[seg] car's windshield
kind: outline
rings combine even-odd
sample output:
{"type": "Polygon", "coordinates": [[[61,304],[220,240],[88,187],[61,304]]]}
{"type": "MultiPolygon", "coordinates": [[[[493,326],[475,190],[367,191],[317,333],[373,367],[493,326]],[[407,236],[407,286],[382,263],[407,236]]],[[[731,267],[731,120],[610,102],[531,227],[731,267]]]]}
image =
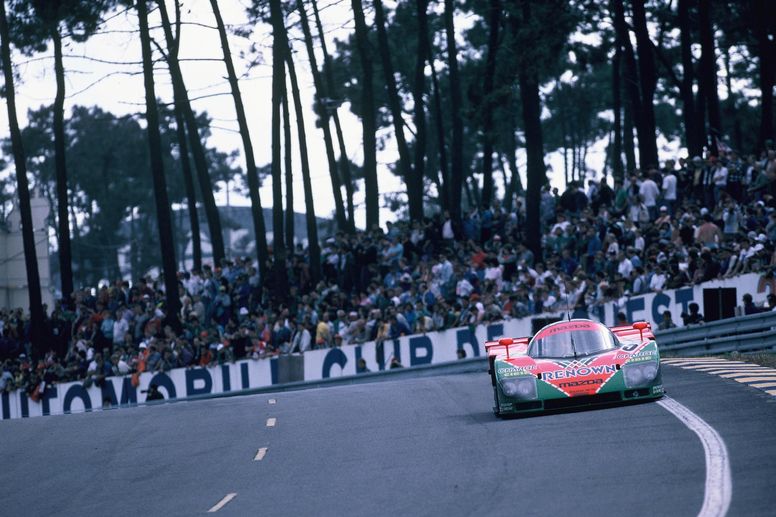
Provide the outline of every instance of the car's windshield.
{"type": "Polygon", "coordinates": [[[616,348],[616,342],[611,332],[603,325],[590,321],[570,321],[556,324],[546,327],[535,335],[529,346],[528,355],[535,358],[560,358],[589,355],[609,350],[616,348]]]}

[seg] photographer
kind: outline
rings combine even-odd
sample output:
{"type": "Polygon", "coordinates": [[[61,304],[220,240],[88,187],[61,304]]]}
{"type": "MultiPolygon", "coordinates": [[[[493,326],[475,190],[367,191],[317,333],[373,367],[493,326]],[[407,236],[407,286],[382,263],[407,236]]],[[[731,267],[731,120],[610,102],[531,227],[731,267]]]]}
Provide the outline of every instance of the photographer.
{"type": "Polygon", "coordinates": [[[152,383],[149,386],[148,390],[145,390],[141,393],[146,393],[146,402],[150,402],[164,400],[163,394],[158,390],[158,386],[152,383]]]}

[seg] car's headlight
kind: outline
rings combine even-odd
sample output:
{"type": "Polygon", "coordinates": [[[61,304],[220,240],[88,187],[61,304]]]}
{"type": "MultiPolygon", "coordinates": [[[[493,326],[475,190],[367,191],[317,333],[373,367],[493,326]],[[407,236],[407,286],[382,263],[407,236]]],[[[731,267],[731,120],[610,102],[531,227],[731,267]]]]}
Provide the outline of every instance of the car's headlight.
{"type": "Polygon", "coordinates": [[[626,388],[630,388],[648,385],[654,380],[658,373],[659,369],[657,362],[651,361],[638,364],[626,365],[622,368],[626,388]]]}
{"type": "Polygon", "coordinates": [[[522,377],[518,377],[506,379],[502,379],[500,382],[501,388],[504,394],[509,397],[526,400],[537,399],[537,392],[536,379],[532,376],[524,376],[522,377]]]}

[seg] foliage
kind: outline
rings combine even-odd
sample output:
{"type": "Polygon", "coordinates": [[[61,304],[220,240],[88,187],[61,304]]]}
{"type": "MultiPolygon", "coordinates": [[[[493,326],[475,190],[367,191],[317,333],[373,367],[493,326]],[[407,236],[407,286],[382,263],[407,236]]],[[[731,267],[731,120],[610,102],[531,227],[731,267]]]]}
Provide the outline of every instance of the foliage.
{"type": "MultiPolygon", "coordinates": [[[[155,219],[154,199],[148,194],[152,189],[146,132],[135,116],[117,116],[98,107],[75,106],[66,124],[70,200],[77,218],[73,237],[75,276],[83,285],[92,285],[101,278],[116,276],[120,272],[118,253],[131,245],[131,253],[138,261],[132,265],[134,274],[160,263],[159,246],[156,225],[148,222],[155,219]],[[133,228],[136,235],[145,235],[143,239],[132,238],[133,228]]],[[[30,172],[37,187],[55,204],[55,175],[51,107],[44,107],[28,112],[29,123],[22,133],[30,172]]],[[[162,108],[160,115],[166,174],[170,201],[173,205],[184,203],[185,192],[180,167],[175,160],[178,156],[173,112],[162,108]]],[[[233,179],[237,172],[233,164],[234,157],[209,147],[207,151],[214,183],[233,179]]],[[[209,134],[209,118],[203,113],[197,117],[205,139],[209,134]]],[[[7,152],[10,148],[10,142],[6,139],[2,145],[7,152]]]]}

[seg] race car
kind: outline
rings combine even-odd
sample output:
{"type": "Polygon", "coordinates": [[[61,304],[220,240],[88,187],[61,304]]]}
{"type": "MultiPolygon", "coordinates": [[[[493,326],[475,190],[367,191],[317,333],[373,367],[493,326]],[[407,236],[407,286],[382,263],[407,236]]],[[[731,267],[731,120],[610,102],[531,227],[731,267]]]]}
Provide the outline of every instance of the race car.
{"type": "Polygon", "coordinates": [[[592,405],[630,401],[659,399],[664,392],[662,383],[658,347],[648,322],[637,322],[630,325],[609,328],[595,321],[584,319],[571,319],[553,323],[544,327],[531,338],[504,338],[486,344],[495,403],[494,412],[499,417],[592,405]]]}

